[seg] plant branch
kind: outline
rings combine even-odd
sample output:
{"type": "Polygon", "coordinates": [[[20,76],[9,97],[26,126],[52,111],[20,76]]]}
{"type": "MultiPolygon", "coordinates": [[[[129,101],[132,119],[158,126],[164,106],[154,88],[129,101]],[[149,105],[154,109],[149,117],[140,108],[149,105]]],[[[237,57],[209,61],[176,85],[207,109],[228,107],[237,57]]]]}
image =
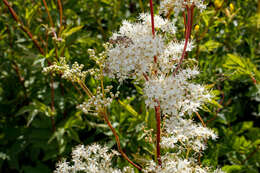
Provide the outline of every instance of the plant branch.
{"type": "Polygon", "coordinates": [[[110,122],[107,114],[105,111],[103,111],[101,112],[103,116],[105,121],[111,130],[112,132],[115,137],[115,139],[117,144],[118,150],[121,154],[124,159],[125,159],[131,164],[139,170],[140,170],[141,172],[142,168],[129,159],[127,155],[124,152],[121,147],[120,142],[119,135],[118,137],[117,133],[110,122]]]}
{"type": "MultiPolygon", "coordinates": [[[[119,153],[120,152],[124,159],[125,159],[131,164],[135,167],[140,170],[142,170],[142,168],[134,163],[134,162],[131,161],[123,151],[120,144],[120,140],[115,130],[112,126],[110,122],[107,114],[105,110],[106,109],[100,111],[100,112],[103,116],[105,121],[111,130],[113,134],[115,137],[118,149],[119,153]]],[[[89,98],[93,97],[93,95],[86,85],[83,82],[79,81],[78,83],[84,91],[88,96],[89,98]]]]}
{"type": "Polygon", "coordinates": [[[202,118],[198,112],[195,112],[195,113],[201,122],[204,128],[205,126],[206,128],[206,124],[204,122],[202,118]]]}
{"type": "Polygon", "coordinates": [[[161,130],[161,119],[160,115],[161,117],[160,110],[160,105],[159,101],[156,100],[156,101],[158,105],[159,106],[155,106],[156,119],[157,125],[156,143],[157,159],[159,165],[161,166],[162,164],[161,160],[160,147],[161,130]]]}
{"type": "MultiPolygon", "coordinates": [[[[53,37],[55,37],[56,36],[57,38],[56,33],[54,31],[54,27],[55,27],[51,16],[49,11],[48,8],[47,4],[45,0],[43,0],[43,1],[45,8],[46,12],[47,12],[50,23],[50,24],[52,28],[51,30],[52,30],[53,37]]],[[[56,43],[54,43],[55,49],[56,58],[58,61],[58,51],[56,43]]],[[[48,37],[48,32],[47,34],[47,39],[48,37]]],[[[48,51],[48,49],[45,50],[48,51]]]]}
{"type": "Polygon", "coordinates": [[[187,12],[187,27],[184,28],[186,28],[185,37],[185,41],[183,50],[181,58],[173,74],[174,77],[177,73],[185,57],[186,53],[186,51],[188,43],[191,33],[192,25],[192,21],[194,5],[190,6],[192,7],[186,6],[187,12]]]}
{"type": "Polygon", "coordinates": [[[60,36],[62,29],[62,25],[63,21],[62,23],[63,17],[63,12],[61,0],[58,0],[59,16],[60,18],[60,26],[58,34],[58,36],[60,36]]]}
{"type": "MultiPolygon", "coordinates": [[[[29,29],[29,28],[26,27],[19,18],[15,11],[13,9],[10,5],[8,1],[7,0],[3,0],[4,3],[7,7],[9,11],[14,19],[18,24],[19,27],[30,37],[34,44],[37,48],[40,53],[44,56],[45,54],[43,48],[42,48],[37,40],[33,35],[29,29]]],[[[51,77],[51,108],[53,112],[55,110],[54,103],[54,93],[53,78],[51,77]]],[[[52,126],[53,131],[55,131],[56,127],[55,126],[54,118],[52,117],[51,116],[52,126]]],[[[48,65],[52,65],[51,64],[48,60],[48,65]]]]}
{"type": "Polygon", "coordinates": [[[3,0],[4,4],[7,6],[9,11],[14,19],[18,24],[19,27],[30,37],[34,44],[42,55],[44,55],[44,52],[42,48],[38,42],[30,31],[20,20],[16,13],[10,5],[8,1],[7,0],[3,0]]]}
{"type": "Polygon", "coordinates": [[[13,67],[19,79],[20,84],[22,85],[25,99],[26,101],[28,98],[27,91],[25,90],[27,90],[24,83],[25,81],[20,72],[20,68],[19,67],[15,61],[12,61],[14,66],[13,67]]]}
{"type": "MultiPolygon", "coordinates": [[[[155,37],[155,33],[154,18],[154,13],[153,6],[153,2],[154,1],[150,0],[150,6],[151,20],[152,31],[153,37],[155,37]]],[[[156,65],[157,61],[157,56],[154,56],[154,62],[156,65]]]]}
{"type": "Polygon", "coordinates": [[[150,0],[150,8],[151,18],[152,32],[153,36],[155,36],[155,32],[154,21],[154,13],[153,6],[153,2],[154,1],[150,0]]]}
{"type": "Polygon", "coordinates": [[[84,91],[88,96],[89,98],[93,97],[93,95],[91,91],[89,89],[85,84],[84,82],[80,81],[78,83],[84,91]]]}
{"type": "MultiPolygon", "coordinates": [[[[161,127],[160,129],[161,123],[160,115],[161,117],[160,110],[160,104],[158,100],[154,100],[158,103],[158,106],[155,106],[155,113],[157,126],[156,135],[156,154],[158,163],[161,167],[162,162],[161,164],[160,146],[161,132],[161,127]]],[[[153,37],[155,37],[155,33],[154,18],[153,2],[154,1],[150,0],[150,5],[151,21],[152,31],[153,37]]],[[[157,61],[157,56],[154,56],[154,62],[156,65],[157,61]]],[[[145,79],[148,80],[148,77],[144,75],[145,79]]],[[[157,70],[155,70],[155,75],[157,74],[157,70]]]]}
{"type": "Polygon", "coordinates": [[[45,7],[46,13],[47,11],[48,17],[52,28],[53,27],[54,29],[54,24],[52,18],[48,9],[48,8],[47,4],[45,0],[43,0],[43,2],[45,7]]]}

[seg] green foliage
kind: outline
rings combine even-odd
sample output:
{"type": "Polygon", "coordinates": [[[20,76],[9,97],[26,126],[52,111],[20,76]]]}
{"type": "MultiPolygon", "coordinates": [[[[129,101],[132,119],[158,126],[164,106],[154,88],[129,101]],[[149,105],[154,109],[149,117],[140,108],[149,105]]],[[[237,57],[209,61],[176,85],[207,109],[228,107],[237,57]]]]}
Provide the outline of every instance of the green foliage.
{"type": "MultiPolygon", "coordinates": [[[[71,64],[75,61],[84,64],[86,69],[92,67],[94,63],[88,58],[87,48],[96,48],[97,52],[102,50],[102,43],[108,40],[112,32],[118,29],[122,20],[135,17],[138,13],[148,9],[147,1],[89,0],[63,0],[63,27],[59,28],[59,9],[55,1],[46,1],[55,26],[55,31],[62,41],[53,41],[51,33],[51,24],[42,1],[27,1],[17,0],[12,2],[12,6],[22,22],[32,33],[44,49],[44,56],[40,53],[31,40],[20,28],[19,24],[13,19],[6,6],[2,2],[0,8],[0,134],[0,172],[48,173],[54,171],[55,164],[60,158],[68,155],[73,147],[79,143],[88,144],[95,142],[107,143],[111,148],[116,148],[116,142],[111,132],[102,119],[88,115],[84,115],[76,109],[76,106],[84,100],[83,91],[57,76],[53,77],[42,75],[42,68],[50,62],[57,61],[57,57],[64,56],[71,64]],[[52,79],[54,88],[54,111],[52,107],[52,94],[51,83],[52,79]]],[[[209,84],[219,98],[217,102],[212,101],[206,112],[201,114],[205,122],[218,133],[219,137],[218,141],[208,141],[208,148],[202,159],[202,164],[220,166],[229,173],[258,172],[260,161],[260,130],[259,126],[260,104],[260,63],[260,23],[259,11],[256,0],[238,0],[236,1],[221,1],[209,2],[208,8],[202,14],[196,13],[194,23],[200,27],[192,36],[197,46],[189,56],[198,59],[201,72],[200,81],[209,84]]],[[[142,95],[143,90],[127,81],[120,86],[121,95],[118,102],[113,102],[110,109],[110,119],[120,138],[122,147],[126,153],[137,153],[129,156],[141,164],[155,152],[155,146],[150,140],[154,139],[156,123],[153,111],[147,111],[145,105],[139,99],[142,95]],[[136,95],[126,99],[125,95],[136,95]]],[[[93,91],[97,81],[89,77],[86,82],[93,91]]],[[[106,79],[105,85],[111,84],[118,87],[117,82],[106,79]]],[[[118,163],[121,167],[128,164],[121,158],[118,163]]],[[[183,28],[183,23],[179,22],[178,26],[183,28]]]]}
{"type": "Polygon", "coordinates": [[[217,144],[209,141],[209,148],[205,153],[203,163],[210,165],[224,165],[223,170],[227,172],[258,172],[260,155],[259,150],[259,110],[259,79],[259,54],[260,56],[259,47],[259,25],[257,25],[257,5],[258,1],[237,1],[221,2],[216,0],[206,11],[196,18],[197,23],[201,29],[194,34],[197,44],[197,48],[192,54],[199,59],[200,67],[202,70],[202,80],[214,84],[215,88],[220,91],[220,95],[219,102],[223,108],[214,108],[213,111],[207,113],[203,116],[208,126],[213,128],[219,133],[219,138],[217,144]],[[245,9],[250,7],[250,11],[245,9]]]}

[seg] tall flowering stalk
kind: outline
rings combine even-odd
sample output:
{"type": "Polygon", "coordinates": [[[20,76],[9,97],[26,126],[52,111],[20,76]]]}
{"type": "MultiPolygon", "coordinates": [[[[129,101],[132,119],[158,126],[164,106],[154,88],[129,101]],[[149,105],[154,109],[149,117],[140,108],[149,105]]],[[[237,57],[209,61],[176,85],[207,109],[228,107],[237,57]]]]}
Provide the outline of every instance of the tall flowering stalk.
{"type": "Polygon", "coordinates": [[[188,22],[184,22],[185,26],[185,41],[183,50],[181,58],[179,63],[173,74],[175,76],[181,65],[185,56],[188,43],[191,33],[192,28],[193,14],[194,6],[195,8],[194,4],[190,5],[186,5],[187,15],[187,20],[186,19],[185,12],[183,16],[184,17],[184,21],[186,21],[188,22]]]}
{"type": "MultiPolygon", "coordinates": [[[[155,106],[155,110],[157,126],[155,127],[157,127],[156,138],[156,144],[157,160],[159,165],[163,164],[161,163],[160,148],[161,131],[161,122],[160,105],[158,101],[157,100],[158,104],[159,105],[155,106]]],[[[154,17],[153,2],[154,1],[150,0],[150,5],[151,21],[152,33],[155,38],[155,34],[154,17]]],[[[155,67],[157,62],[157,57],[156,54],[154,57],[154,61],[155,67]]],[[[157,71],[155,68],[155,76],[157,72],[157,71]]],[[[148,80],[147,78],[146,80],[148,80]]]]}
{"type": "MultiPolygon", "coordinates": [[[[160,12],[169,15],[170,11],[174,11],[176,16],[181,12],[184,12],[185,34],[185,39],[182,41],[171,40],[168,36],[172,38],[176,32],[175,21],[154,14],[153,5],[153,1],[150,0],[150,14],[146,13],[141,13],[136,22],[123,21],[122,25],[119,30],[112,35],[108,43],[104,44],[105,51],[97,55],[91,48],[89,51],[90,57],[95,61],[99,68],[90,69],[86,71],[82,70],[84,66],[74,63],[71,68],[66,62],[64,57],[60,61],[44,69],[45,73],[52,72],[61,73],[62,77],[78,84],[85,91],[88,96],[87,100],[78,106],[84,113],[98,115],[103,118],[113,133],[115,137],[119,152],[124,159],[141,171],[147,173],[153,172],[158,173],[202,173],[211,172],[218,173],[222,170],[213,170],[208,167],[202,167],[196,160],[194,156],[200,155],[201,151],[206,149],[205,141],[209,139],[216,139],[217,137],[214,132],[206,127],[205,124],[200,124],[193,121],[192,117],[195,113],[203,123],[203,121],[197,112],[203,105],[208,103],[212,98],[211,92],[202,85],[192,82],[192,79],[196,77],[199,73],[198,69],[193,59],[185,59],[186,52],[191,51],[193,47],[193,43],[190,39],[193,17],[193,11],[195,7],[203,10],[205,7],[202,0],[164,0],[160,5],[160,12]],[[109,120],[107,110],[112,102],[118,97],[119,93],[114,94],[111,92],[112,86],[104,86],[103,79],[104,76],[117,79],[121,82],[127,79],[133,79],[137,85],[143,88],[145,102],[147,109],[155,109],[156,123],[156,153],[157,163],[152,159],[143,164],[142,167],[131,161],[123,151],[120,145],[120,140],[115,130],[109,120]],[[101,82],[97,88],[96,93],[92,93],[85,84],[85,79],[86,75],[91,75],[101,82]],[[175,153],[169,152],[161,153],[161,147],[166,151],[176,151],[175,153]],[[161,114],[165,116],[161,122],[161,114]],[[183,61],[187,67],[182,67],[183,61]]],[[[134,170],[128,167],[121,170],[114,168],[107,161],[116,154],[108,154],[106,146],[104,152],[99,153],[96,148],[103,148],[99,146],[94,147],[92,146],[85,148],[81,146],[77,148],[73,151],[72,162],[61,162],[57,167],[56,173],[65,173],[73,171],[90,172],[96,173],[101,172],[121,173],[122,172],[133,172],[134,170]],[[84,155],[79,155],[81,150],[84,155]],[[93,161],[91,153],[94,153],[93,161]]]]}

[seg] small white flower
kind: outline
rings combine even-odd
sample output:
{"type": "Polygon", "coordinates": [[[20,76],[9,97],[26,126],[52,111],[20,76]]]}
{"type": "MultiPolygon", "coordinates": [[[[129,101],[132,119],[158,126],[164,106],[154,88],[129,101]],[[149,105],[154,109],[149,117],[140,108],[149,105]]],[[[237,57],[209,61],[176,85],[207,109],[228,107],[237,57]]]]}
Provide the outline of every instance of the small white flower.
{"type": "Polygon", "coordinates": [[[182,70],[175,76],[171,75],[166,77],[162,76],[158,78],[150,79],[145,84],[144,93],[146,97],[145,103],[149,108],[153,108],[153,107],[158,105],[157,100],[160,104],[163,114],[173,115],[177,116],[181,116],[187,113],[190,115],[194,112],[198,111],[199,108],[206,102],[207,102],[210,96],[206,89],[202,86],[198,84],[190,83],[189,79],[195,76],[199,73],[196,68],[194,69],[188,69],[182,70]]]}
{"type": "Polygon", "coordinates": [[[197,152],[206,148],[205,144],[205,140],[210,138],[214,140],[217,138],[216,134],[211,130],[208,128],[194,122],[190,119],[185,119],[181,117],[177,116],[173,116],[171,117],[165,121],[165,127],[164,131],[166,132],[167,136],[162,137],[162,141],[161,143],[162,147],[169,148],[176,148],[176,144],[180,141],[187,146],[197,152]]]}
{"type": "Polygon", "coordinates": [[[71,162],[67,162],[64,160],[58,163],[54,172],[57,173],[85,172],[86,173],[133,173],[133,169],[132,169],[128,167],[123,168],[123,171],[120,170],[112,167],[112,163],[111,161],[114,156],[119,155],[117,152],[112,150],[111,153],[107,147],[103,147],[97,144],[93,144],[91,145],[86,147],[82,145],[76,146],[72,152],[72,160],[71,162]]]}
{"type": "Polygon", "coordinates": [[[134,23],[131,23],[127,21],[123,21],[123,23],[118,32],[113,34],[110,40],[111,46],[107,48],[107,53],[108,57],[105,66],[107,70],[106,75],[112,78],[117,78],[121,81],[128,78],[134,79],[138,79],[143,78],[143,73],[151,73],[151,69],[154,65],[154,57],[164,54],[165,49],[167,45],[166,38],[160,31],[173,34],[175,33],[176,29],[174,22],[172,22],[159,16],[155,16],[155,28],[157,32],[155,36],[153,36],[151,26],[151,19],[150,14],[144,13],[146,14],[141,14],[138,21],[134,23]]]}
{"type": "Polygon", "coordinates": [[[206,6],[203,2],[203,0],[172,0],[163,0],[160,4],[160,10],[159,10],[161,14],[165,14],[166,16],[172,9],[175,13],[175,17],[176,16],[181,12],[183,11],[186,5],[191,6],[191,5],[195,5],[196,7],[202,11],[203,10],[207,7],[206,6]]]}

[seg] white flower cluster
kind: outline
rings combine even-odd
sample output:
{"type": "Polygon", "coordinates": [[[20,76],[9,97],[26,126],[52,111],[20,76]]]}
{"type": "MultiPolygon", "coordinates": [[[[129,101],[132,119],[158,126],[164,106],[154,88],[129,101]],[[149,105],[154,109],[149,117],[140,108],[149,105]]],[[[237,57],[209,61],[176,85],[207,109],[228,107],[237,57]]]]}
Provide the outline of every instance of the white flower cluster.
{"type": "MultiPolygon", "coordinates": [[[[183,60],[186,68],[181,68],[175,73],[176,68],[179,64],[181,58],[184,53],[185,41],[178,42],[172,38],[176,31],[175,22],[158,16],[154,16],[155,32],[155,36],[152,31],[151,15],[147,13],[140,15],[137,22],[124,21],[118,32],[113,34],[109,41],[105,46],[105,51],[97,56],[92,49],[88,50],[91,58],[99,65],[99,69],[93,69],[86,72],[82,72],[83,66],[79,66],[76,62],[71,69],[63,60],[59,65],[55,64],[44,69],[45,72],[60,71],[63,77],[73,81],[85,78],[87,73],[98,75],[99,79],[103,78],[103,73],[109,77],[116,78],[120,81],[127,79],[137,79],[137,82],[145,78],[143,91],[145,98],[145,103],[149,109],[160,105],[162,114],[170,116],[165,120],[162,132],[163,136],[161,142],[162,147],[168,148],[179,149],[179,153],[163,155],[161,159],[162,163],[161,167],[153,161],[149,161],[148,166],[142,170],[146,173],[200,173],[213,172],[209,167],[201,168],[193,157],[184,159],[182,156],[185,149],[190,150],[186,153],[189,157],[189,151],[193,150],[195,153],[205,149],[205,140],[218,138],[213,131],[194,122],[190,119],[185,119],[185,117],[189,117],[212,98],[209,92],[204,86],[190,81],[200,73],[194,65],[190,65],[187,60],[183,60]]],[[[125,168],[122,171],[111,167],[111,160],[115,153],[109,153],[107,148],[97,145],[93,145],[86,148],[82,146],[77,147],[73,152],[72,157],[72,162],[68,162],[64,161],[59,163],[55,173],[83,172],[96,173],[119,173],[128,171],[133,172],[133,169],[125,168]]],[[[118,91],[115,95],[109,91],[113,88],[110,86],[104,89],[98,87],[95,95],[89,94],[91,97],[85,102],[77,107],[85,113],[91,113],[98,114],[105,107],[109,106],[115,97],[118,97],[118,91]]],[[[191,6],[193,5],[202,10],[205,6],[202,0],[164,0],[161,4],[160,10],[166,14],[172,9],[177,14],[184,9],[186,5],[191,6]]],[[[186,51],[191,51],[194,46],[192,41],[189,40],[186,51]]],[[[222,173],[222,170],[215,170],[214,173],[222,173]]]]}
{"type": "Polygon", "coordinates": [[[56,169],[53,173],[75,173],[79,172],[86,173],[134,173],[134,172],[131,168],[127,167],[125,167],[122,171],[118,169],[112,167],[112,163],[111,161],[113,157],[118,155],[120,154],[112,150],[110,153],[108,147],[103,147],[97,144],[93,144],[91,145],[86,147],[82,145],[77,146],[72,152],[72,161],[68,163],[65,159],[57,164],[56,169]]]}
{"type": "Polygon", "coordinates": [[[84,65],[82,64],[79,65],[76,61],[71,68],[66,62],[65,57],[61,57],[59,62],[54,62],[52,66],[46,67],[43,69],[43,73],[47,74],[48,73],[57,73],[62,75],[62,78],[66,79],[73,82],[84,81],[88,72],[89,71],[82,71],[84,67],[84,65]]]}
{"type": "MultiPolygon", "coordinates": [[[[165,19],[158,15],[155,15],[154,17],[155,29],[157,29],[167,33],[174,34],[176,33],[176,29],[177,29],[175,25],[175,19],[174,21],[170,21],[167,19],[165,19]]],[[[143,25],[148,26],[151,32],[152,25],[151,20],[151,15],[148,13],[141,13],[139,17],[139,20],[141,20],[143,25]]]]}
{"type": "Polygon", "coordinates": [[[200,152],[200,150],[204,150],[206,148],[205,144],[205,140],[211,138],[215,140],[217,137],[212,130],[194,122],[190,119],[185,119],[181,117],[175,116],[173,116],[166,120],[165,125],[165,129],[167,136],[162,137],[162,139],[161,146],[167,148],[178,148],[179,143],[185,146],[182,147],[188,148],[194,150],[192,151],[200,152]]]}
{"type": "MultiPolygon", "coordinates": [[[[159,69],[163,72],[172,72],[174,71],[176,66],[179,61],[180,60],[184,45],[184,42],[186,41],[176,42],[178,41],[173,41],[171,42],[170,42],[166,45],[164,50],[162,54],[158,56],[158,63],[159,69]]],[[[192,41],[189,41],[187,47],[186,52],[192,51],[192,50],[194,46],[192,41]]]]}
{"type": "MultiPolygon", "coordinates": [[[[195,111],[206,101],[210,99],[210,96],[203,86],[189,82],[188,79],[199,73],[196,69],[188,69],[180,71],[176,76],[170,75],[176,67],[180,60],[184,45],[184,41],[179,42],[175,41],[169,41],[164,32],[172,34],[175,33],[174,21],[172,22],[159,16],[154,16],[156,33],[155,38],[152,34],[150,14],[141,14],[139,18],[138,18],[140,22],[132,23],[124,21],[118,33],[113,34],[111,41],[113,45],[107,47],[107,53],[108,57],[106,62],[107,76],[114,78],[119,78],[121,81],[128,78],[137,79],[143,79],[144,74],[148,75],[149,79],[145,84],[144,93],[147,98],[146,105],[152,109],[157,104],[156,100],[160,102],[163,113],[174,115],[182,115],[187,112],[189,114],[195,111]],[[157,58],[157,72],[161,75],[153,76],[153,70],[155,65],[154,60],[155,55],[157,58]]],[[[191,51],[193,47],[193,42],[188,42],[187,51],[191,51]]]]}
{"type": "Polygon", "coordinates": [[[85,114],[92,113],[95,115],[97,115],[99,111],[106,107],[110,106],[110,105],[115,98],[119,96],[119,92],[118,90],[116,94],[114,94],[110,91],[112,88],[112,86],[107,86],[104,90],[104,94],[102,91],[101,87],[97,87],[97,91],[95,96],[93,96],[86,101],[88,102],[83,102],[83,103],[77,106],[77,108],[82,110],[85,114]],[[111,96],[107,96],[108,93],[111,96]]]}
{"type": "Polygon", "coordinates": [[[183,159],[179,157],[175,154],[167,154],[162,157],[162,166],[157,165],[154,161],[150,161],[150,162],[146,168],[145,168],[144,172],[147,173],[153,172],[154,173],[207,173],[211,172],[216,173],[224,173],[220,170],[211,170],[211,169],[207,167],[203,167],[205,168],[199,166],[194,159],[183,159]]]}
{"type": "Polygon", "coordinates": [[[158,77],[151,79],[145,83],[144,92],[147,98],[145,101],[147,106],[151,108],[158,105],[157,101],[159,101],[163,114],[166,114],[176,116],[181,116],[187,113],[190,115],[194,112],[198,111],[198,108],[205,102],[209,100],[211,96],[206,89],[202,86],[198,84],[190,83],[189,79],[200,73],[196,68],[193,69],[188,69],[182,70],[175,76],[171,75],[166,77],[164,76],[158,77]]]}
{"type": "Polygon", "coordinates": [[[111,46],[107,49],[108,58],[106,62],[107,73],[108,77],[117,78],[121,81],[127,78],[138,79],[142,78],[144,73],[150,73],[153,65],[154,56],[158,56],[163,54],[166,46],[166,40],[163,36],[163,33],[159,34],[159,30],[163,31],[161,32],[175,33],[174,22],[170,22],[169,20],[161,18],[160,16],[155,16],[155,28],[158,33],[155,37],[152,34],[150,18],[150,14],[141,14],[138,22],[132,23],[124,20],[122,25],[118,32],[119,33],[114,33],[110,41],[111,46]]]}
{"type": "Polygon", "coordinates": [[[203,2],[203,0],[163,0],[160,4],[160,10],[159,10],[161,14],[165,14],[166,16],[172,9],[175,13],[175,16],[177,16],[180,12],[184,10],[186,5],[191,6],[191,5],[195,5],[196,7],[202,11],[203,10],[207,7],[206,6],[203,2]]]}

